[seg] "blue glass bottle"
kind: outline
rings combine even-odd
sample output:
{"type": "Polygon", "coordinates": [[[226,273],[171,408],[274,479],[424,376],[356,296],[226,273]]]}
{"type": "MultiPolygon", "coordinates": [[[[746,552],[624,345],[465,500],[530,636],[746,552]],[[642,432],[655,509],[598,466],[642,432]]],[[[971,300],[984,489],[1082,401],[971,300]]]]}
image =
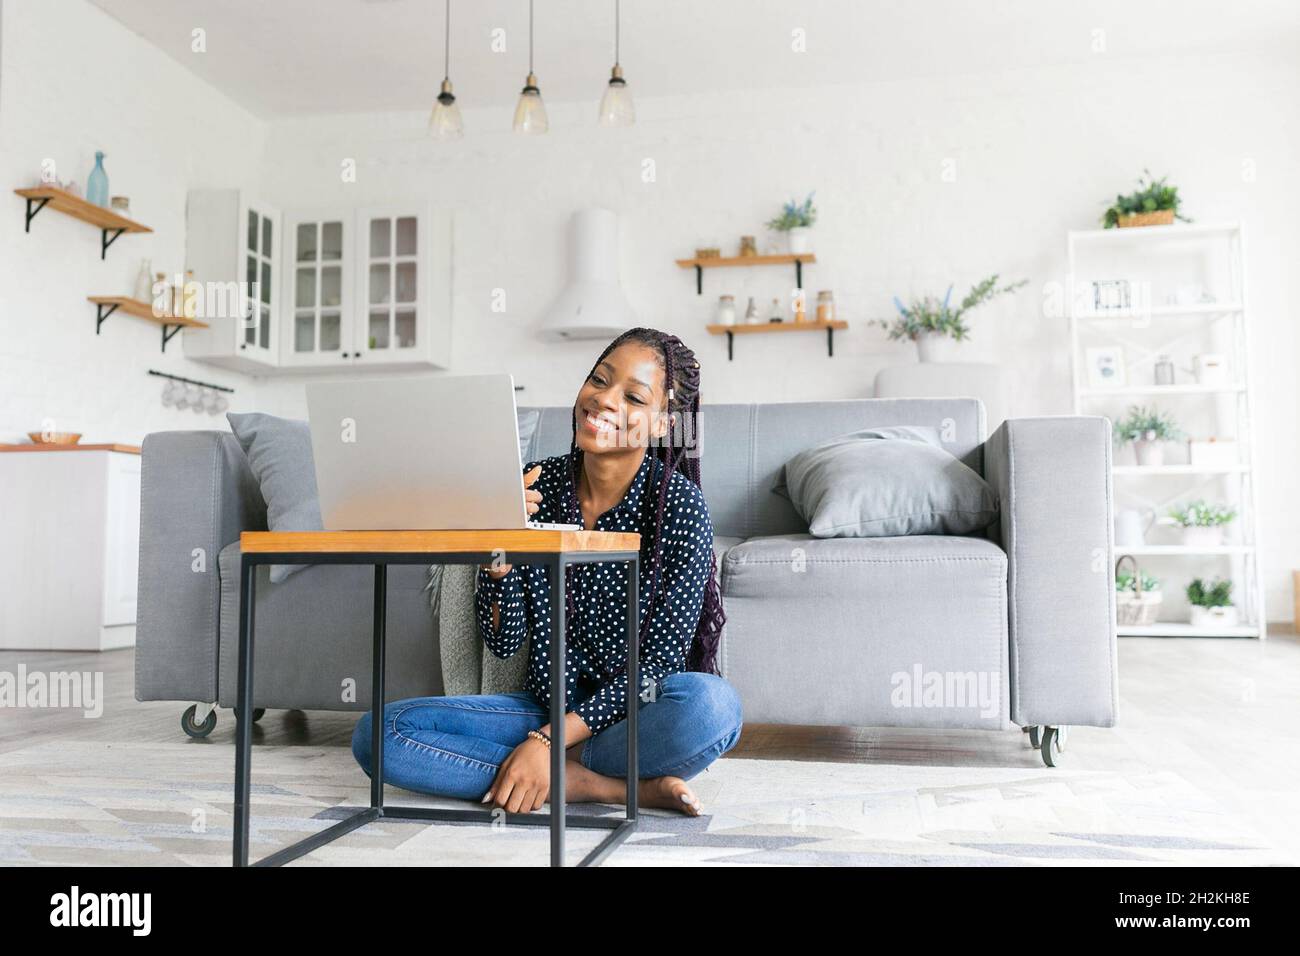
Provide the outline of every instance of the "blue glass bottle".
{"type": "Polygon", "coordinates": [[[104,153],[96,150],[95,157],[95,166],[88,178],[87,183],[86,198],[89,202],[104,207],[109,206],[109,187],[108,178],[103,166],[104,153]]]}

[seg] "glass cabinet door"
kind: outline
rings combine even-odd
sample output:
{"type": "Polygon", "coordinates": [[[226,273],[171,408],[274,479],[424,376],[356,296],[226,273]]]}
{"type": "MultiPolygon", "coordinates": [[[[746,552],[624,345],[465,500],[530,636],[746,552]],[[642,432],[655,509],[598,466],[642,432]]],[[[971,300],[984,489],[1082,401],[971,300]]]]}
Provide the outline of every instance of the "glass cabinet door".
{"type": "Polygon", "coordinates": [[[345,320],[348,288],[347,217],[295,218],[287,220],[291,250],[286,266],[291,272],[288,284],[290,326],[282,360],[285,364],[300,365],[339,363],[351,357],[351,349],[345,342],[345,320]]]}
{"type": "Polygon", "coordinates": [[[244,209],[244,251],[243,278],[245,285],[243,297],[245,311],[238,333],[240,350],[254,351],[269,359],[273,357],[276,340],[274,325],[279,234],[276,217],[268,211],[249,206],[244,209]]]}
{"type": "Polygon", "coordinates": [[[364,252],[360,268],[363,291],[357,348],[366,353],[374,353],[376,358],[400,361],[405,357],[413,357],[423,326],[425,241],[421,217],[415,212],[389,211],[370,211],[360,215],[359,226],[364,252]]]}

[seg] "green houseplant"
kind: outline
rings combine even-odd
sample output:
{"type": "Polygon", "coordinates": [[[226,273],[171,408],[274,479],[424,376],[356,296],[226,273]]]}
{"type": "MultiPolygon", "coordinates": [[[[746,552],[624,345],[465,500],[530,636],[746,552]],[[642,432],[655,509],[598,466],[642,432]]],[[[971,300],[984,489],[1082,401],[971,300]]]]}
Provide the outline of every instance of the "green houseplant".
{"type": "Polygon", "coordinates": [[[1143,406],[1130,406],[1125,418],[1115,424],[1115,436],[1122,443],[1133,443],[1138,465],[1155,467],[1163,464],[1163,442],[1179,440],[1184,434],[1169,414],[1156,409],[1143,406]]]}
{"type": "Polygon", "coordinates": [[[1191,625],[1196,628],[1233,627],[1238,623],[1237,609],[1231,604],[1232,581],[1213,578],[1209,583],[1200,578],[1196,578],[1189,583],[1186,590],[1187,599],[1191,607],[1191,625]]]}
{"type": "Polygon", "coordinates": [[[1147,626],[1155,623],[1163,598],[1160,581],[1139,568],[1135,559],[1130,555],[1122,555],[1116,564],[1115,579],[1117,624],[1131,626],[1147,626]],[[1130,571],[1120,570],[1127,562],[1131,567],[1130,571]]]}
{"type": "Polygon", "coordinates": [[[813,202],[814,193],[810,193],[802,203],[792,199],[784,204],[781,214],[766,222],[767,229],[786,233],[790,254],[808,253],[810,243],[810,230],[817,218],[817,210],[813,202]]]}
{"type": "Polygon", "coordinates": [[[955,309],[950,304],[952,289],[951,284],[942,300],[930,295],[914,299],[905,306],[896,295],[893,301],[900,315],[892,320],[876,319],[868,323],[885,329],[891,341],[906,339],[917,343],[919,358],[921,362],[939,361],[946,357],[941,348],[946,341],[959,342],[965,340],[971,331],[965,320],[966,314],[1000,295],[1013,292],[1028,283],[1026,279],[999,287],[999,274],[994,274],[974,284],[955,309]]]}
{"type": "Polygon", "coordinates": [[[1178,194],[1178,188],[1167,184],[1164,178],[1152,180],[1149,170],[1144,170],[1145,179],[1139,176],[1137,190],[1127,195],[1117,195],[1116,200],[1104,213],[1102,221],[1105,228],[1172,224],[1176,218],[1186,222],[1192,221],[1180,213],[1181,200],[1178,194]]]}
{"type": "Polygon", "coordinates": [[[1236,509],[1224,504],[1211,504],[1203,500],[1197,500],[1169,511],[1169,517],[1183,529],[1183,544],[1190,547],[1219,547],[1223,542],[1225,526],[1233,521],[1237,515],[1236,509]]]}

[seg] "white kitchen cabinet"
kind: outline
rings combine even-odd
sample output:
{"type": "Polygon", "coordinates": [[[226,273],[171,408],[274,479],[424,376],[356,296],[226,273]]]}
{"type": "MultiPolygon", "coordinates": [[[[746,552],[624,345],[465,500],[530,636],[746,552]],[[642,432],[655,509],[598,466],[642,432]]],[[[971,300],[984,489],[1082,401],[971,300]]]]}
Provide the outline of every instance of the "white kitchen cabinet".
{"type": "Polygon", "coordinates": [[[282,319],[280,367],[287,368],[340,368],[352,358],[354,337],[352,333],[353,289],[355,283],[354,216],[347,210],[287,213],[283,219],[286,232],[282,300],[286,305],[282,319]]]}
{"type": "Polygon", "coordinates": [[[451,216],[418,201],[377,206],[278,211],[231,190],[197,190],[190,193],[187,218],[187,264],[203,287],[206,302],[214,299],[211,283],[228,281],[233,269],[241,269],[238,279],[250,285],[238,300],[247,308],[247,322],[230,310],[228,315],[196,315],[212,324],[210,329],[187,329],[183,334],[187,357],[257,374],[376,369],[448,368],[451,356],[451,216]]]}
{"type": "Polygon", "coordinates": [[[240,371],[263,374],[279,366],[281,235],[281,215],[276,209],[237,190],[192,190],[187,199],[186,268],[192,270],[201,290],[196,317],[208,323],[207,329],[189,328],[183,334],[185,356],[240,371]]]}
{"type": "Polygon", "coordinates": [[[281,299],[285,306],[281,320],[279,369],[286,372],[349,369],[408,369],[449,367],[451,320],[451,216],[432,211],[426,203],[406,203],[378,207],[291,211],[284,214],[285,247],[281,299]]]}
{"type": "Polygon", "coordinates": [[[0,452],[0,500],[23,504],[7,511],[5,533],[0,539],[0,580],[8,582],[0,608],[0,650],[104,650],[135,645],[140,509],[140,454],[86,446],[70,450],[29,450],[0,452]]]}

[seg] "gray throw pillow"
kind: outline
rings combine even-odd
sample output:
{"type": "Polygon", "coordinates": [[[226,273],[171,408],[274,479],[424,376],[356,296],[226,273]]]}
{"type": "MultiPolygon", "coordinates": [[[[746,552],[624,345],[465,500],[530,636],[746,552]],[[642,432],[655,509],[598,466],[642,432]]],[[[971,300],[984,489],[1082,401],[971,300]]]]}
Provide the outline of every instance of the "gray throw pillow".
{"type": "MultiPolygon", "coordinates": [[[[314,531],[323,529],[309,426],[306,421],[285,419],[262,413],[226,414],[231,428],[244,451],[267,506],[268,529],[272,531],[314,531]]],[[[518,411],[518,421],[521,463],[530,459],[529,450],[540,419],[540,410],[530,409],[518,411]]],[[[308,565],[271,565],[270,580],[277,584],[308,565]]]]}
{"type": "Polygon", "coordinates": [[[541,413],[540,409],[528,409],[524,410],[517,410],[518,430],[520,449],[521,468],[524,463],[533,459],[531,452],[531,445],[539,423],[541,413]]]}
{"type": "MultiPolygon", "coordinates": [[[[261,413],[226,414],[231,428],[244,451],[267,506],[267,523],[270,531],[317,531],[323,529],[308,422],[291,420],[261,413]]],[[[307,565],[271,565],[270,580],[276,584],[307,565]]]]}
{"type": "Polygon", "coordinates": [[[867,429],[843,435],[793,456],[782,468],[773,491],[788,498],[816,537],[879,537],[918,534],[970,534],[985,528],[998,517],[996,495],[980,476],[944,449],[935,428],[903,427],[867,429]]]}

